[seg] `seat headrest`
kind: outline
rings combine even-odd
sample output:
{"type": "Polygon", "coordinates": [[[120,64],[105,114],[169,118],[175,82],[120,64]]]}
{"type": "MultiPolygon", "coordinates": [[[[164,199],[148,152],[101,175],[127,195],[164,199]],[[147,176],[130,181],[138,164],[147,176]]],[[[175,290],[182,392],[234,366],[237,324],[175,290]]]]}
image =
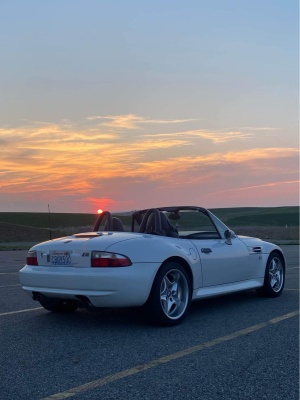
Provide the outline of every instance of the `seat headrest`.
{"type": "MultiPolygon", "coordinates": [[[[116,217],[112,217],[113,229],[111,230],[118,232],[124,232],[124,227],[122,221],[118,218],[116,217]]],[[[107,231],[107,220],[104,227],[104,230],[107,231]]]]}
{"type": "Polygon", "coordinates": [[[147,232],[152,229],[153,231],[155,228],[155,216],[153,213],[149,216],[146,226],[146,232],[147,232]]]}
{"type": "Polygon", "coordinates": [[[166,215],[162,212],[160,212],[162,228],[166,233],[166,236],[173,237],[179,237],[178,233],[169,221],[166,215]]]}

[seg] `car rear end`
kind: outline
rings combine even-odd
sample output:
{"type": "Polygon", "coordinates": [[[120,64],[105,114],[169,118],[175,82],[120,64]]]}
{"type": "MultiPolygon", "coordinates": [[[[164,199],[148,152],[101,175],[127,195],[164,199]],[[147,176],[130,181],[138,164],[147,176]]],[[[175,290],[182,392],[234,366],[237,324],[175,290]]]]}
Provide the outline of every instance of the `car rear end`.
{"type": "MultiPolygon", "coordinates": [[[[54,299],[77,300],[82,304],[91,304],[97,307],[116,307],[139,306],[145,303],[148,297],[157,265],[150,263],[134,263],[126,255],[105,251],[111,244],[118,241],[121,237],[115,237],[113,241],[111,237],[94,233],[89,235],[75,235],[71,237],[44,243],[33,247],[28,253],[26,266],[20,271],[20,282],[24,290],[36,300],[40,300],[43,296],[54,299]]],[[[123,236],[122,241],[135,239],[136,237],[123,236]]]]}

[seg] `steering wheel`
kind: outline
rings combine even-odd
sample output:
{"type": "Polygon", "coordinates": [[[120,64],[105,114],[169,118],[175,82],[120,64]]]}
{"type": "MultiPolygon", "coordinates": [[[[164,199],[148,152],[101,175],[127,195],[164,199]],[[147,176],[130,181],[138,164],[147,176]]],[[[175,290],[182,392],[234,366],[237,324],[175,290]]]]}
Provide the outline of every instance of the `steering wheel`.
{"type": "Polygon", "coordinates": [[[113,226],[112,217],[111,213],[107,211],[104,211],[98,218],[93,229],[93,232],[97,232],[98,231],[102,221],[105,215],[106,217],[107,215],[107,220],[106,225],[107,225],[105,230],[107,231],[111,231],[113,230],[113,226]]]}
{"type": "Polygon", "coordinates": [[[146,229],[147,223],[151,214],[154,214],[154,229],[151,230],[151,235],[152,234],[160,235],[164,235],[164,233],[162,229],[160,213],[158,209],[153,208],[153,209],[148,209],[144,216],[139,229],[139,233],[150,233],[150,232],[146,232],[146,229]]]}

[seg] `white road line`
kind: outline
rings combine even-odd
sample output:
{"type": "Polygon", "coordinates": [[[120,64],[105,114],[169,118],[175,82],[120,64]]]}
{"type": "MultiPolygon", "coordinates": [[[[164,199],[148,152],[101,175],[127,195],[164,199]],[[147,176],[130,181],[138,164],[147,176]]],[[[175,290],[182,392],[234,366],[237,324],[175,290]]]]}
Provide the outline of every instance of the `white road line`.
{"type": "Polygon", "coordinates": [[[11,275],[17,275],[20,273],[18,272],[6,272],[4,273],[0,273],[0,275],[10,274],[11,275]]]}
{"type": "Polygon", "coordinates": [[[0,317],[3,316],[7,315],[20,313],[32,311],[38,310],[44,308],[42,307],[37,307],[39,308],[34,308],[22,310],[15,311],[3,313],[0,314],[0,317]]]}
{"type": "Polygon", "coordinates": [[[299,266],[295,267],[287,268],[287,270],[294,269],[299,269],[300,267],[299,266]]]}
{"type": "MultiPolygon", "coordinates": [[[[194,353],[197,353],[201,351],[223,343],[259,330],[295,316],[299,314],[298,310],[281,316],[241,330],[222,337],[217,338],[205,343],[196,345],[177,352],[151,361],[116,373],[81,385],[49,396],[41,400],[64,400],[68,398],[82,394],[86,392],[106,385],[122,379],[159,366],[184,357],[194,353]]],[[[97,398],[101,398],[100,394],[97,398]]]]}
{"type": "Polygon", "coordinates": [[[0,288],[12,287],[21,286],[21,284],[14,284],[16,285],[12,285],[0,286],[0,288]]]}

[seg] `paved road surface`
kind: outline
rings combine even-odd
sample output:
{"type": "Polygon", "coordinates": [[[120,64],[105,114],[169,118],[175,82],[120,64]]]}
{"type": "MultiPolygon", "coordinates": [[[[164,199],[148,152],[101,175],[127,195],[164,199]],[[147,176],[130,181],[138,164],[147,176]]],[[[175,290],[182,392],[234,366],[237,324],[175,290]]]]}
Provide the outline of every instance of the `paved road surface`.
{"type": "Polygon", "coordinates": [[[53,395],[52,399],[155,399],[248,400],[299,400],[298,382],[299,374],[298,358],[299,350],[298,337],[299,333],[298,316],[291,313],[299,309],[299,246],[282,246],[288,261],[285,290],[279,299],[261,299],[252,291],[201,301],[193,303],[188,317],[182,325],[172,328],[159,328],[148,325],[139,310],[131,309],[100,310],[93,313],[81,310],[71,315],[56,315],[39,308],[39,303],[31,301],[18,284],[18,270],[24,265],[25,251],[0,252],[0,364],[1,400],[20,399],[43,399],[53,395]]]}

